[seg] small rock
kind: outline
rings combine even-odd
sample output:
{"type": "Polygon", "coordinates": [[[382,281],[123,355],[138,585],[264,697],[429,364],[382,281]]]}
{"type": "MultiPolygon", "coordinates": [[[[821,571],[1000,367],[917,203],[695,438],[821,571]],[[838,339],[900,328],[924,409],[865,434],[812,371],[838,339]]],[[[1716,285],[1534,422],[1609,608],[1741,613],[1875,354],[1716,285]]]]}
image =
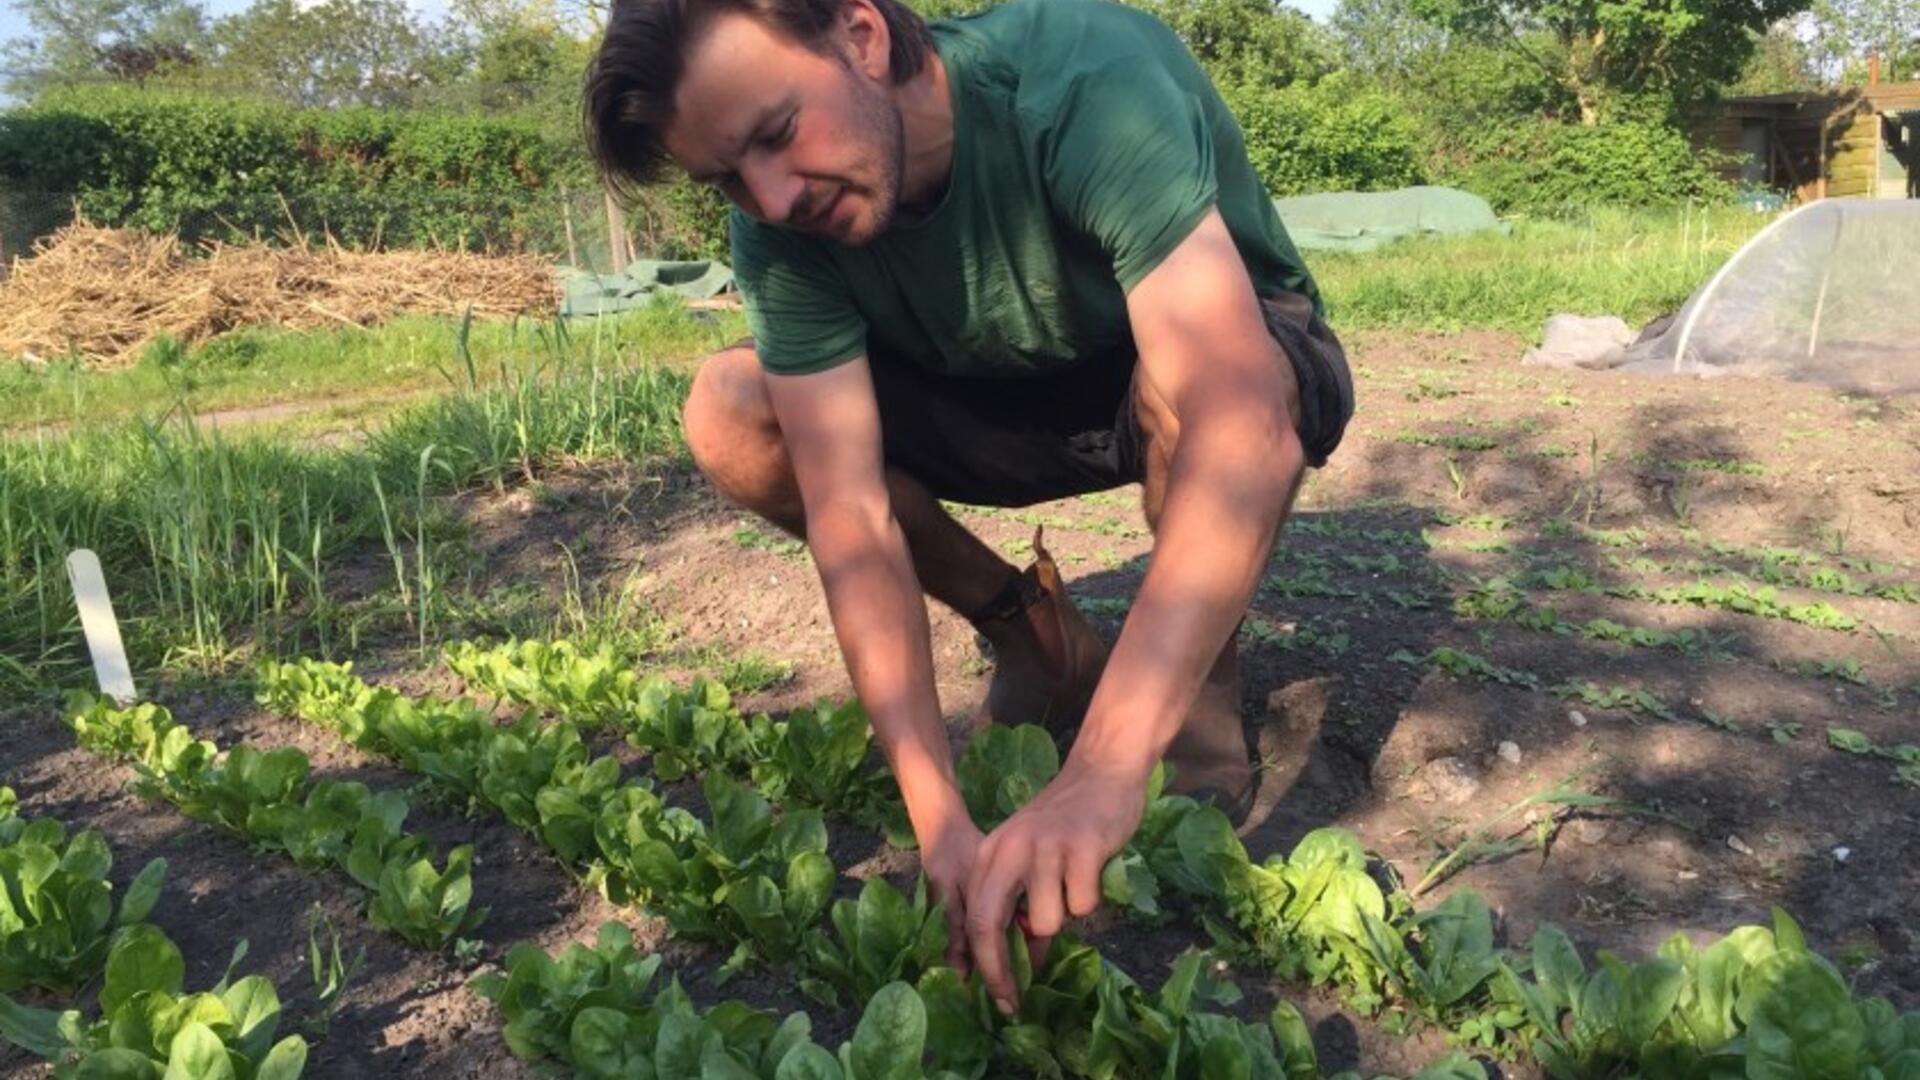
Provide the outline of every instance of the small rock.
{"type": "Polygon", "coordinates": [[[1503,760],[1511,764],[1518,765],[1522,759],[1522,753],[1517,743],[1510,741],[1502,741],[1497,748],[1497,754],[1503,760]]]}
{"type": "Polygon", "coordinates": [[[1729,848],[1743,855],[1752,856],[1756,853],[1749,845],[1736,835],[1729,835],[1726,842],[1729,848]]]}
{"type": "Polygon", "coordinates": [[[1685,882],[1696,880],[1701,876],[1696,872],[1688,870],[1682,870],[1677,872],[1676,877],[1678,881],[1685,882]]]}
{"type": "Polygon", "coordinates": [[[1420,775],[1432,797],[1442,802],[1455,805],[1466,803],[1480,790],[1481,783],[1472,768],[1458,758],[1449,756],[1434,759],[1421,769],[1420,775]]]}
{"type": "Polygon", "coordinates": [[[1834,859],[1837,863],[1844,864],[1848,861],[1852,853],[1850,848],[1843,846],[1836,846],[1831,853],[1834,859]]]}
{"type": "Polygon", "coordinates": [[[1578,710],[1571,710],[1568,715],[1570,721],[1575,728],[1582,728],[1586,726],[1588,722],[1587,718],[1583,713],[1578,710]]]}
{"type": "Polygon", "coordinates": [[[1590,818],[1577,818],[1567,823],[1566,830],[1575,841],[1585,845],[1599,845],[1607,840],[1611,831],[1608,823],[1602,820],[1590,818]]]}

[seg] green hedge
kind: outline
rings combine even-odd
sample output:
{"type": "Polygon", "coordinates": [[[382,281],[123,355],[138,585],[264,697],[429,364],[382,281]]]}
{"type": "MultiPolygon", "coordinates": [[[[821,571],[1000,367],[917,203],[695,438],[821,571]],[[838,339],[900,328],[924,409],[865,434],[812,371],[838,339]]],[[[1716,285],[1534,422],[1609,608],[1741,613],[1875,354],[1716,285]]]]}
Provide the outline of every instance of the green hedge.
{"type": "Polygon", "coordinates": [[[1480,194],[1502,212],[1556,213],[1599,206],[1654,207],[1702,201],[1725,202],[1731,200],[1733,189],[1712,171],[1713,159],[1693,148],[1683,133],[1657,121],[1636,121],[1583,125],[1540,120],[1496,130],[1472,150],[1469,160],[1441,172],[1442,179],[1480,194]]]}
{"type": "Polygon", "coordinates": [[[1422,183],[1423,171],[1414,128],[1399,105],[1388,95],[1346,74],[1335,74],[1312,84],[1296,83],[1278,87],[1255,83],[1229,83],[1221,85],[1222,95],[1242,127],[1251,163],[1270,191],[1279,196],[1319,191],[1384,190],[1422,183]]]}
{"type": "Polygon", "coordinates": [[[363,109],[319,112],[263,102],[116,86],[89,86],[53,91],[31,105],[0,114],[0,183],[18,190],[73,193],[82,212],[99,224],[179,232],[190,238],[281,233],[295,220],[306,232],[327,232],[346,245],[564,251],[558,186],[592,184],[580,156],[525,119],[363,109]]]}

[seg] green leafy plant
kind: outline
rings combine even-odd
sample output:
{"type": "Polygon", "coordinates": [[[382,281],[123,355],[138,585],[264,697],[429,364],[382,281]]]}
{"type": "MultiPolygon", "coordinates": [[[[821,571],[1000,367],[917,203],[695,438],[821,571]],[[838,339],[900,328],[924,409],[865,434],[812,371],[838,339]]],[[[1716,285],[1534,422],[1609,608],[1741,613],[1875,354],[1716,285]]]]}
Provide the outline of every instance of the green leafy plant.
{"type": "Polygon", "coordinates": [[[891,773],[872,763],[872,729],[864,709],[856,702],[841,704],[822,702],[810,709],[796,710],[778,718],[763,715],[754,718],[750,726],[751,777],[754,784],[773,802],[816,808],[826,814],[858,821],[883,832],[901,846],[912,846],[912,834],[891,773]]]}
{"type": "Polygon", "coordinates": [[[366,952],[364,946],[357,949],[350,960],[343,957],[339,930],[317,903],[309,914],[308,964],[316,1010],[301,1021],[306,1034],[323,1039],[345,994],[365,966],[366,952]],[[322,944],[323,931],[326,943],[322,944]]]}
{"type": "MultiPolygon", "coordinates": [[[[195,1080],[240,1077],[250,1080],[293,1080],[304,1071],[308,1044],[297,1034],[275,1040],[282,1009],[273,985],[257,974],[230,982],[231,971],[209,990],[190,994],[183,992],[185,962],[178,948],[157,928],[142,923],[117,938],[106,960],[104,980],[97,999],[98,1016],[91,1021],[76,1008],[60,1012],[21,1006],[0,995],[0,1036],[55,1064],[56,1077],[163,1077],[195,1080]]],[[[244,942],[235,954],[235,962],[244,954],[244,942]]]]}
{"type": "Polygon", "coordinates": [[[856,1002],[869,1000],[886,985],[901,980],[911,982],[943,961],[948,944],[948,927],[941,909],[929,904],[924,877],[917,882],[911,901],[879,876],[867,879],[857,899],[835,900],[831,910],[832,936],[817,928],[806,932],[807,967],[813,974],[801,982],[801,989],[827,1005],[837,1005],[842,994],[856,1002]]]}
{"type": "Polygon", "coordinates": [[[117,937],[142,924],[157,902],[168,864],[164,858],[153,859],[132,879],[117,906],[109,878],[113,855],[99,833],[87,829],[69,836],[65,824],[50,818],[27,820],[17,815],[14,790],[0,786],[0,992],[14,992],[31,985],[62,993],[74,991],[99,974],[117,937]]]}
{"type": "Polygon", "coordinates": [[[1539,689],[1539,677],[1530,672],[1500,666],[1475,653],[1447,646],[1440,646],[1423,655],[1415,654],[1403,649],[1397,650],[1388,657],[1391,661],[1412,666],[1423,666],[1445,672],[1457,678],[1471,678],[1503,685],[1534,689],[1539,689]]]}
{"type": "Polygon", "coordinates": [[[311,866],[329,860],[372,893],[368,914],[374,924],[414,944],[438,949],[479,924],[487,910],[471,908],[471,848],[455,848],[441,870],[435,870],[428,840],[400,831],[408,807],[395,792],[374,796],[362,786],[331,781],[307,782],[308,762],[304,753],[290,747],[262,753],[242,743],[222,758],[212,742],[196,739],[163,708],[149,705],[120,710],[105,699],[78,692],[70,697],[64,719],[83,747],[130,762],[140,775],[138,789],[147,797],[163,799],[264,849],[283,852],[311,866]]]}

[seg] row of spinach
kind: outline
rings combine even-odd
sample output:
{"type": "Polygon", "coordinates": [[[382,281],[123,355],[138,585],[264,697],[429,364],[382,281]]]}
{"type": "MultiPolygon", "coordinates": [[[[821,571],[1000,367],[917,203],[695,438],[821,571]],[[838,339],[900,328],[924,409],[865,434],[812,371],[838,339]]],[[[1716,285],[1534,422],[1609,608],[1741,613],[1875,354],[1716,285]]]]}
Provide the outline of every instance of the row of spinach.
{"type": "Polygon", "coordinates": [[[185,961],[179,948],[147,918],[159,899],[168,864],[156,858],[131,879],[117,902],[110,879],[112,852],[96,830],[72,832],[58,819],[21,817],[13,789],[0,789],[0,1036],[53,1064],[55,1077],[191,1080],[295,1080],[305,1068],[308,1046],[299,1034],[275,1039],[281,1020],[281,1003],[272,983],[260,975],[232,978],[247,949],[241,941],[220,980],[207,990],[188,994],[184,989],[185,961]],[[16,1002],[10,995],[27,989],[79,1003],[98,981],[92,1009],[37,1007],[16,1002]]]}

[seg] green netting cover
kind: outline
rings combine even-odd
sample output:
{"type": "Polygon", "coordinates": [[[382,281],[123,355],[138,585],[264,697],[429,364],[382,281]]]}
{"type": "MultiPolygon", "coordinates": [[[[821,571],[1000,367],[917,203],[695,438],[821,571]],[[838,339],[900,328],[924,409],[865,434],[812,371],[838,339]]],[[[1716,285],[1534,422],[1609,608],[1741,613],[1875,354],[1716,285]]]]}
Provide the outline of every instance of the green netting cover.
{"type": "Polygon", "coordinates": [[[1385,192],[1345,192],[1323,193],[1274,199],[1274,205],[1290,236],[1301,250],[1365,252],[1414,235],[1451,235],[1507,229],[1484,199],[1462,190],[1433,186],[1420,186],[1385,192]]]}
{"type": "Polygon", "coordinates": [[[661,292],[672,292],[688,299],[709,299],[734,288],[733,275],[727,266],[719,262],[636,260],[619,274],[601,274],[577,270],[563,270],[564,297],[561,309],[563,315],[597,315],[645,307],[661,292]]]}

